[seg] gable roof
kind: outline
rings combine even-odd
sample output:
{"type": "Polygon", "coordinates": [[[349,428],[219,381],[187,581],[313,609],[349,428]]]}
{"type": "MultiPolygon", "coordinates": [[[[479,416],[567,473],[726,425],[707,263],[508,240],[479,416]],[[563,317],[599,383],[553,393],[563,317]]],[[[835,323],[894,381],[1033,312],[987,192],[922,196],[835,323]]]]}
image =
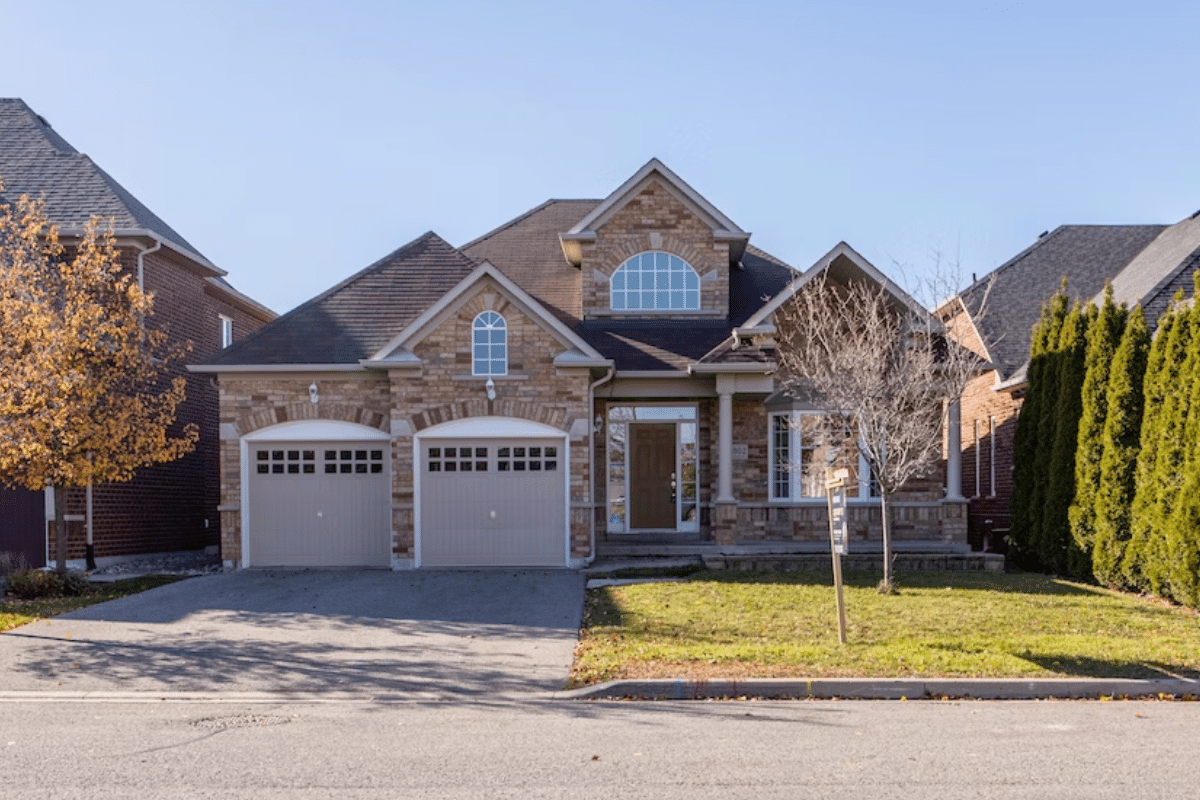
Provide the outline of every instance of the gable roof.
{"type": "Polygon", "coordinates": [[[579,266],[580,260],[579,242],[595,240],[597,228],[602,227],[605,221],[638,195],[651,181],[656,180],[671,194],[711,228],[716,238],[730,243],[730,260],[734,265],[740,260],[750,236],[658,159],[653,158],[568,230],[559,234],[564,256],[575,266],[579,266]]]}
{"type": "Polygon", "coordinates": [[[20,98],[0,98],[0,177],[3,181],[0,201],[12,203],[22,194],[44,199],[50,221],[66,232],[81,230],[94,215],[111,222],[117,233],[148,233],[164,240],[202,265],[212,266],[186,239],[143,204],[89,158],[75,149],[20,98]]]}
{"type": "Polygon", "coordinates": [[[1028,360],[1032,327],[1039,318],[1042,307],[1066,278],[1068,292],[1072,299],[1087,300],[1102,292],[1105,282],[1115,277],[1165,229],[1163,225],[1065,225],[1043,235],[1032,245],[960,293],[960,298],[983,340],[1001,381],[1013,376],[1028,360]]]}
{"type": "MultiPolygon", "coordinates": [[[[1192,281],[1192,272],[1200,266],[1200,211],[1186,219],[1165,229],[1123,269],[1112,279],[1114,302],[1131,306],[1141,303],[1146,314],[1147,322],[1152,326],[1165,310],[1175,289],[1181,284],[1190,289],[1192,281]]],[[[1098,302],[1103,301],[1103,292],[1099,292],[1094,299],[1098,302]]]]}
{"type": "Polygon", "coordinates": [[[221,368],[269,365],[310,366],[346,365],[358,368],[360,360],[370,358],[398,333],[440,299],[476,267],[475,263],[430,231],[217,354],[212,360],[196,368],[200,371],[217,371],[221,368]]]}
{"type": "Polygon", "coordinates": [[[556,339],[570,354],[568,361],[579,366],[607,366],[606,360],[568,327],[552,315],[535,299],[488,262],[484,261],[437,301],[419,315],[368,360],[372,364],[384,364],[396,360],[412,364],[412,350],[450,314],[454,313],[470,296],[470,289],[489,279],[502,295],[556,339]]]}
{"type": "Polygon", "coordinates": [[[603,200],[549,200],[457,249],[430,232],[275,321],[239,344],[232,345],[199,370],[214,371],[231,368],[250,370],[256,365],[301,366],[342,365],[348,368],[376,355],[418,317],[445,298],[470,273],[485,262],[531,298],[569,332],[606,360],[614,361],[619,371],[682,371],[718,345],[796,274],[789,266],[757,248],[747,247],[738,266],[730,268],[728,319],[623,320],[582,320],[581,272],[564,259],[558,237],[594,211],[603,200]]]}

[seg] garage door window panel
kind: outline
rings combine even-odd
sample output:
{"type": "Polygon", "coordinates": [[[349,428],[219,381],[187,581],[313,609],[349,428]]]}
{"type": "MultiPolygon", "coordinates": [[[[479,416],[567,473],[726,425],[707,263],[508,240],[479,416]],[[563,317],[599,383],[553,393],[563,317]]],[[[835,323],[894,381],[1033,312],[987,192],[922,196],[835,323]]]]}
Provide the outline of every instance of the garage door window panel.
{"type": "Polygon", "coordinates": [[[255,475],[287,475],[316,474],[316,450],[304,450],[256,449],[255,454],[255,475]]]}

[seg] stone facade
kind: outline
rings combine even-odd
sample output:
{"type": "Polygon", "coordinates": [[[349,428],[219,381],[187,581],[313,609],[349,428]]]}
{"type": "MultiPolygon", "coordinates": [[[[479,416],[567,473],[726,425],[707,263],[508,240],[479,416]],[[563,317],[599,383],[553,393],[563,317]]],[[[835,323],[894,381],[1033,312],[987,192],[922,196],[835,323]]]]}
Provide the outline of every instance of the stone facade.
{"type": "MultiPolygon", "coordinates": [[[[715,241],[712,229],[689,209],[660,182],[652,179],[643,190],[598,227],[596,241],[582,244],[582,302],[584,317],[635,318],[648,316],[645,312],[616,313],[611,310],[610,281],[613,274],[628,258],[647,251],[660,251],[679,256],[696,270],[700,279],[700,316],[725,317],[728,313],[729,244],[715,241]]],[[[668,316],[673,312],[656,311],[651,314],[656,317],[668,316]]],[[[696,311],[676,313],[689,317],[698,316],[696,311]]]]}
{"type": "Polygon", "coordinates": [[[446,422],[485,417],[529,420],[569,433],[571,556],[582,561],[591,554],[588,438],[579,431],[588,431],[588,370],[557,368],[553,362],[564,346],[489,283],[483,284],[434,326],[412,349],[421,362],[420,369],[377,369],[358,372],[222,375],[221,406],[226,435],[222,450],[222,553],[229,567],[242,563],[240,437],[259,429],[288,421],[325,419],[357,423],[391,433],[392,563],[405,564],[415,559],[414,435],[446,422]],[[472,375],[471,348],[473,319],[486,308],[501,314],[507,323],[508,375],[493,376],[496,398],[488,400],[485,384],[489,378],[472,375]],[[313,381],[319,386],[319,403],[310,402],[308,388],[313,381]]]}

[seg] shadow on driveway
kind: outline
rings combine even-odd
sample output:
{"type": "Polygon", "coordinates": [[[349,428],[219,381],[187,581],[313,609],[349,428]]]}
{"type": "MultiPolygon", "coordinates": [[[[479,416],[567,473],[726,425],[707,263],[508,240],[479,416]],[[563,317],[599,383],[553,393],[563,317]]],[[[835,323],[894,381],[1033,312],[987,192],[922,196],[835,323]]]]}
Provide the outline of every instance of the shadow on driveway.
{"type": "Polygon", "coordinates": [[[585,577],[569,571],[507,569],[403,572],[372,570],[252,570],[194,578],[28,625],[0,636],[0,690],[141,691],[257,691],[466,694],[501,691],[549,691],[561,688],[567,678],[581,621],[585,577]]]}

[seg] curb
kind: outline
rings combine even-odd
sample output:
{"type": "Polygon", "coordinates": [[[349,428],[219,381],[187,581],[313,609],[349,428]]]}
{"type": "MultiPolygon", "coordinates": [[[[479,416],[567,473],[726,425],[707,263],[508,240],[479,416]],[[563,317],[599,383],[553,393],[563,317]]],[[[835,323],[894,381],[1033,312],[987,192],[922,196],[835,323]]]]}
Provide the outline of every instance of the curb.
{"type": "Polygon", "coordinates": [[[574,700],[632,699],[643,700],[687,700],[760,698],[765,699],[840,699],[909,700],[954,698],[1028,700],[1041,699],[1075,699],[1117,697],[1200,697],[1200,680],[1162,679],[1048,679],[1026,680],[1000,679],[833,679],[771,679],[692,681],[667,679],[653,680],[619,680],[556,693],[555,699],[574,700]]]}

